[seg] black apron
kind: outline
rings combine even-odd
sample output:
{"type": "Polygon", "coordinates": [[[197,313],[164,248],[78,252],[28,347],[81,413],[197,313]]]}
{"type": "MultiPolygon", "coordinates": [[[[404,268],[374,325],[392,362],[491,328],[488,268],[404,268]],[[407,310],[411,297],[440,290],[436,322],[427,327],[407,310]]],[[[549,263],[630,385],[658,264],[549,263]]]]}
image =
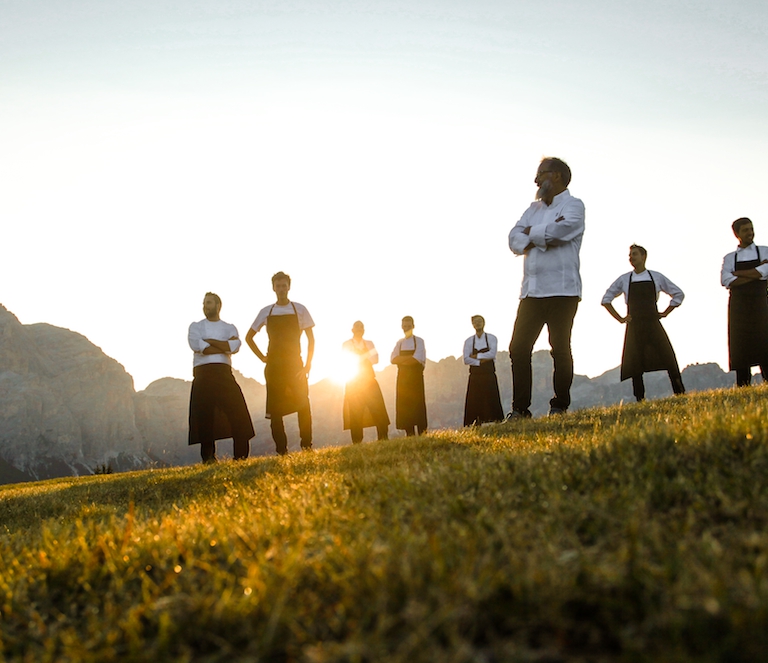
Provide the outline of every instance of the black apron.
{"type": "Polygon", "coordinates": [[[254,437],[255,433],[243,394],[235,379],[230,366],[223,363],[212,363],[194,367],[193,372],[194,377],[190,395],[188,444],[192,445],[228,438],[245,441],[254,437]]]}
{"type": "MultiPolygon", "coordinates": [[[[412,365],[398,365],[398,371],[396,385],[396,429],[406,430],[413,427],[417,427],[422,430],[427,430],[427,417],[423,374],[424,366],[419,362],[412,365]]],[[[411,336],[414,348],[409,350],[400,349],[399,356],[414,356],[416,347],[416,337],[411,336]]]]}
{"type": "MultiPolygon", "coordinates": [[[[756,280],[729,289],[728,322],[729,356],[730,370],[742,369],[757,365],[768,366],[768,294],[766,281],[756,280]]],[[[760,248],[756,246],[757,259],[735,262],[735,271],[753,269],[761,264],[760,248]]]]}
{"type": "Polygon", "coordinates": [[[366,345],[359,349],[353,345],[354,352],[359,355],[358,371],[354,378],[346,383],[343,406],[343,430],[357,430],[373,426],[380,428],[389,426],[390,422],[380,387],[377,382],[372,364],[367,357],[368,349],[366,345]]]}
{"type": "Polygon", "coordinates": [[[623,352],[620,379],[624,380],[634,376],[638,376],[645,372],[664,370],[679,373],[678,365],[674,351],[658,316],[655,282],[649,271],[651,280],[635,282],[630,279],[627,301],[628,315],[632,318],[627,324],[623,352]]]}
{"type": "Polygon", "coordinates": [[[266,407],[266,418],[279,417],[296,412],[309,405],[308,394],[308,384],[301,357],[301,348],[300,344],[301,330],[295,305],[291,302],[295,313],[287,315],[272,315],[272,308],[267,318],[266,325],[269,340],[265,376],[267,390],[266,407]]]}
{"type": "MultiPolygon", "coordinates": [[[[478,366],[469,366],[469,378],[465,401],[464,426],[468,426],[477,423],[501,421],[504,417],[500,399],[494,361],[483,362],[478,366]]],[[[472,348],[473,352],[488,352],[486,335],[486,347],[477,350],[475,343],[477,335],[473,335],[472,348]]]]}

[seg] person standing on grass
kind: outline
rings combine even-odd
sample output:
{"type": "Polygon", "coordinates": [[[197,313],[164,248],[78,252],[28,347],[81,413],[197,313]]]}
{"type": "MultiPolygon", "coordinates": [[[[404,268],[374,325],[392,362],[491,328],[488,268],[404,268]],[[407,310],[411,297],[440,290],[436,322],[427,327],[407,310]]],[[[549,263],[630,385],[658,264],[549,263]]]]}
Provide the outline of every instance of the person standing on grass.
{"type": "Polygon", "coordinates": [[[202,461],[206,463],[217,462],[215,440],[230,438],[234,439],[234,459],[246,459],[249,454],[249,440],[256,436],[243,394],[232,373],[230,356],[240,349],[241,343],[236,327],[220,319],[221,299],[216,293],[208,292],[204,296],[203,309],[206,318],[189,326],[188,341],[193,353],[193,381],[190,395],[189,418],[189,445],[200,444],[202,461]]]}
{"type": "Polygon", "coordinates": [[[246,335],[246,342],[259,359],[265,363],[265,377],[267,393],[266,416],[270,421],[272,435],[278,455],[286,455],[288,451],[287,438],[282,417],[295,412],[298,416],[301,448],[306,451],[312,450],[312,425],[308,386],[308,378],[314,353],[313,319],[304,305],[289,300],[288,295],[291,285],[291,277],[281,271],[272,276],[272,286],[277,298],[277,302],[261,309],[246,335]],[[266,355],[259,349],[254,339],[256,333],[266,326],[269,341],[266,355]],[[300,341],[303,332],[307,338],[307,354],[306,363],[302,362],[300,341]]]}
{"type": "Polygon", "coordinates": [[[721,283],[729,292],[728,317],[728,333],[730,370],[736,371],[737,386],[748,386],[751,382],[751,367],[759,365],[764,382],[768,380],[768,292],[766,282],[768,278],[768,247],[754,245],[754,230],[752,220],[743,216],[732,223],[732,229],[739,242],[737,249],[724,257],[721,273],[721,283]]]}
{"type": "Polygon", "coordinates": [[[683,302],[684,292],[661,273],[645,269],[647,252],[644,247],[634,244],[630,246],[629,261],[634,270],[619,277],[607,290],[601,303],[616,321],[627,325],[621,363],[621,381],[632,378],[634,396],[638,402],[644,400],[645,392],[643,373],[659,370],[667,370],[674,394],[684,394],[685,390],[674,351],[660,320],[666,317],[683,302]],[[612,305],[613,300],[623,293],[628,314],[623,318],[612,305]],[[659,291],[670,295],[671,301],[663,312],[658,311],[657,304],[659,291]]]}
{"type": "Polygon", "coordinates": [[[376,379],[373,367],[379,360],[378,354],[372,342],[363,338],[366,329],[361,321],[356,321],[352,328],[353,337],[343,343],[342,350],[351,359],[355,368],[354,375],[346,382],[343,407],[343,424],[345,430],[350,430],[352,442],[357,444],[363,441],[363,428],[371,426],[376,426],[379,441],[388,439],[388,427],[390,423],[381,390],[376,379]]]}
{"type": "Polygon", "coordinates": [[[485,320],[481,315],[475,315],[470,319],[476,332],[469,338],[465,340],[463,354],[464,364],[469,366],[469,377],[465,401],[464,426],[469,426],[482,423],[500,421],[504,419],[495,369],[495,361],[498,343],[496,337],[484,331],[485,320]]]}
{"type": "Polygon", "coordinates": [[[571,179],[571,169],[559,158],[547,157],[540,162],[534,181],[538,187],[536,198],[509,233],[509,248],[515,255],[524,256],[523,279],[517,315],[509,348],[513,383],[512,408],[506,420],[531,417],[532,381],[531,362],[533,347],[543,328],[547,326],[554,365],[554,396],[550,401],[549,415],[563,414],[570,406],[570,390],[573,379],[573,361],[571,349],[571,332],[582,290],[579,255],[585,226],[585,209],[582,201],[572,196],[567,188],[571,179]]]}
{"type": "Polygon", "coordinates": [[[391,354],[391,363],[397,365],[398,369],[396,385],[396,428],[405,431],[407,436],[412,436],[418,431],[419,436],[427,430],[427,417],[425,391],[423,374],[426,362],[425,342],[413,334],[414,322],[412,316],[405,316],[402,320],[402,329],[405,336],[397,342],[391,354]]]}

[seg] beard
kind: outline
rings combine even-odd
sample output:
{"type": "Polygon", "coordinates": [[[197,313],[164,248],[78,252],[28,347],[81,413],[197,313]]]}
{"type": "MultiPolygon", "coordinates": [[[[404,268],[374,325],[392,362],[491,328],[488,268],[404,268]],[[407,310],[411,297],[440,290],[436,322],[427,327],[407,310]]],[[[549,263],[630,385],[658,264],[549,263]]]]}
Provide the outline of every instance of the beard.
{"type": "Polygon", "coordinates": [[[546,202],[552,199],[551,193],[552,187],[550,181],[546,179],[539,187],[536,193],[536,199],[541,200],[546,202]]]}

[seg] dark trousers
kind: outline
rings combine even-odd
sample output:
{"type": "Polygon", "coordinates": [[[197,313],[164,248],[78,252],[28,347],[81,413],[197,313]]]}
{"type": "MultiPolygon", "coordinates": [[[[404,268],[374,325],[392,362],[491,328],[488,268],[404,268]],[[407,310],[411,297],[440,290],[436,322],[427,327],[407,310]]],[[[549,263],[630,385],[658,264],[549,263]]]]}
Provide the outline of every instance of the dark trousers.
{"type": "Polygon", "coordinates": [[[579,297],[559,297],[535,298],[527,297],[520,301],[509,350],[512,368],[513,386],[513,410],[520,412],[528,412],[532,398],[532,375],[531,358],[534,345],[545,325],[547,326],[554,366],[554,396],[550,401],[550,407],[566,410],[570,404],[570,389],[573,379],[573,360],[571,350],[571,333],[574,319],[579,301],[579,297]]]}
{"type": "MultiPolygon", "coordinates": [[[[358,428],[350,428],[351,441],[355,444],[361,443],[363,441],[364,431],[362,427],[358,428]]],[[[388,440],[388,425],[379,425],[377,428],[377,440],[388,440]]]]}
{"type": "MultiPolygon", "coordinates": [[[[638,402],[644,400],[645,396],[645,387],[643,377],[643,373],[632,377],[633,393],[638,402]]],[[[685,394],[685,389],[679,371],[670,370],[668,373],[673,392],[676,394],[685,394]]]]}
{"type": "MultiPolygon", "coordinates": [[[[751,367],[747,367],[745,368],[739,368],[735,369],[736,375],[737,386],[750,386],[752,377],[751,371],[751,367]]],[[[768,382],[768,372],[766,371],[767,367],[760,365],[761,374],[765,382],[768,382]]]]}
{"type": "MultiPolygon", "coordinates": [[[[211,439],[201,440],[201,458],[203,462],[212,462],[216,460],[216,441],[211,439]]],[[[239,460],[244,459],[248,457],[250,448],[249,439],[241,439],[233,438],[234,442],[234,459],[239,460]]]]}
{"type": "MultiPolygon", "coordinates": [[[[297,411],[301,445],[302,449],[312,449],[312,430],[311,409],[308,401],[306,405],[297,411]]],[[[272,415],[270,419],[271,430],[272,436],[276,446],[277,453],[281,455],[287,454],[288,450],[287,441],[287,437],[282,416],[272,415]]]]}

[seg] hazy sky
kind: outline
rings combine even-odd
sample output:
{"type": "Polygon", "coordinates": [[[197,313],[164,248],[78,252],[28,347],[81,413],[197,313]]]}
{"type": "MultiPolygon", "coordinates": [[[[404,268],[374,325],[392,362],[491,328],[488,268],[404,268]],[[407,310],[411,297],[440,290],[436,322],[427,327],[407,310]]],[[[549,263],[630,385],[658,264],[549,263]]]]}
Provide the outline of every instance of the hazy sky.
{"type": "MultiPolygon", "coordinates": [[[[599,306],[605,288],[628,267],[628,245],[636,241],[649,249],[648,267],[662,271],[686,292],[684,305],[664,322],[682,364],[711,361],[727,366],[726,293],[718,283],[722,256],[736,246],[729,224],[740,215],[754,219],[758,243],[768,244],[764,157],[768,149],[768,4],[755,1],[452,1],[320,2],[316,0],[149,2],[0,0],[0,217],[3,229],[0,301],[25,323],[47,322],[81,332],[127,368],[139,389],[163,375],[191,379],[191,353],[186,342],[187,325],[200,317],[204,291],[218,291],[224,302],[222,317],[245,332],[260,308],[274,300],[269,277],[280,269],[293,275],[292,298],[307,305],[316,322],[317,355],[312,381],[328,375],[354,320],[361,319],[385,360],[400,334],[400,318],[412,314],[432,360],[460,354],[474,313],[483,314],[504,348],[509,342],[519,293],[523,261],[509,252],[506,235],[534,197],[533,176],[542,155],[560,156],[574,169],[571,192],[586,204],[586,232],[581,253],[584,297],[576,318],[573,344],[576,372],[593,376],[619,364],[624,329],[599,306]]],[[[245,374],[263,381],[263,366],[245,347],[234,363],[245,374]]]]}

